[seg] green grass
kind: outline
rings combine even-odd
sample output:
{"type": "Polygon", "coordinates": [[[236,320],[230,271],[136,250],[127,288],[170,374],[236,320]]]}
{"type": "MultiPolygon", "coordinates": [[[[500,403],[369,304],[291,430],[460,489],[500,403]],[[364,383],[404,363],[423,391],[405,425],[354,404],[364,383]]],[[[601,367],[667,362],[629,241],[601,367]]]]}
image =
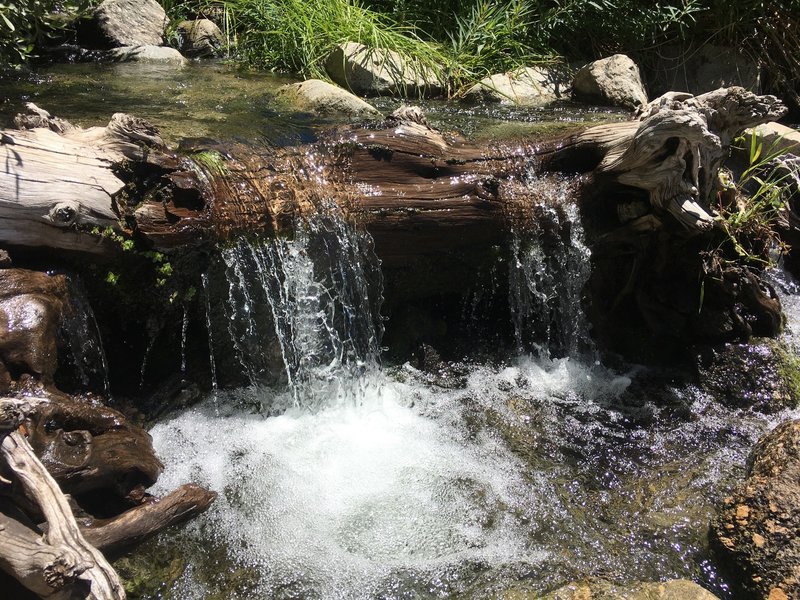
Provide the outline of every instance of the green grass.
{"type": "Polygon", "coordinates": [[[235,56],[250,65],[262,68],[293,72],[308,77],[325,78],[324,61],[335,46],[346,41],[358,42],[372,48],[384,48],[396,51],[417,67],[440,67],[447,60],[439,45],[421,39],[413,28],[399,25],[389,17],[368,9],[354,0],[213,0],[199,4],[197,12],[221,15],[235,56]]]}

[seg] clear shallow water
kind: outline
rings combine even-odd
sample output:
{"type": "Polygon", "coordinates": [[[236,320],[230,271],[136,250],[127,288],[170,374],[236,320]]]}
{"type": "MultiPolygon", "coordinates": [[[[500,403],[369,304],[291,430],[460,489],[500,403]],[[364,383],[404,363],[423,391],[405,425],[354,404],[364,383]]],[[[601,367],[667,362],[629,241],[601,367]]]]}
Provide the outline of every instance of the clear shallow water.
{"type": "MultiPolygon", "coordinates": [[[[319,128],[341,123],[343,118],[324,119],[296,111],[275,101],[274,94],[280,86],[295,81],[292,77],[270,73],[245,71],[224,63],[195,61],[184,67],[130,63],[92,63],[58,64],[43,68],[32,74],[6,74],[0,81],[0,126],[9,127],[15,114],[22,110],[25,102],[33,102],[53,114],[85,127],[106,125],[113,112],[126,112],[145,118],[160,129],[166,139],[175,142],[186,137],[208,137],[225,140],[235,139],[281,145],[311,141],[319,128]]],[[[530,135],[558,131],[584,123],[593,123],[627,118],[627,114],[612,110],[566,104],[549,108],[522,108],[490,106],[472,106],[440,101],[413,102],[423,106],[432,123],[449,131],[455,130],[469,136],[506,138],[516,135],[530,135]]],[[[402,102],[378,98],[369,100],[387,115],[402,102]]]]}

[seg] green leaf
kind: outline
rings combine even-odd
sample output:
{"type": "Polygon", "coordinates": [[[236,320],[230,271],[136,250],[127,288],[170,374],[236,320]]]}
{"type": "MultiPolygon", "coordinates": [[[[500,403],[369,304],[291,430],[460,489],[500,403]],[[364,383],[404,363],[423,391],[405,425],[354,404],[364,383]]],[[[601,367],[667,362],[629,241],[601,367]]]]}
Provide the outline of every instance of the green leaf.
{"type": "Polygon", "coordinates": [[[4,14],[0,13],[0,15],[7,26],[12,32],[16,30],[13,24],[4,14]]]}

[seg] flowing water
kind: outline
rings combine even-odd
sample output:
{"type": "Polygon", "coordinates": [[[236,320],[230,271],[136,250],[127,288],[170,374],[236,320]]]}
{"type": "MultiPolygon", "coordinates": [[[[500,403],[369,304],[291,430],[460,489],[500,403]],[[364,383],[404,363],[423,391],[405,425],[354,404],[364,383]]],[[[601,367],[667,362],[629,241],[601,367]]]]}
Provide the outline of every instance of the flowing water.
{"type": "MultiPolygon", "coordinates": [[[[153,493],[164,493],[190,480],[220,493],[210,510],[180,530],[167,532],[117,564],[135,598],[190,600],[301,598],[339,599],[488,598],[517,585],[541,593],[573,580],[596,576],[622,582],[689,577],[727,599],[727,582],[714,568],[706,543],[707,525],[716,503],[742,475],[745,459],[756,439],[789,414],[766,415],[729,408],[669,375],[632,366],[613,371],[596,364],[580,308],[580,292],[590,260],[575,213],[567,202],[564,212],[541,206],[536,227],[516,229],[508,244],[507,289],[476,291],[464,314],[480,320],[481,295],[507,295],[517,354],[493,361],[438,364],[429,373],[407,365],[380,365],[381,281],[369,238],[326,209],[303,226],[292,240],[239,240],[221,251],[219,274],[205,273],[203,288],[213,390],[205,402],[155,425],[150,433],[166,468],[153,493]],[[232,357],[250,383],[241,389],[223,389],[217,382],[232,357]],[[215,282],[225,289],[221,302],[211,302],[215,282]],[[225,318],[221,329],[211,325],[220,314],[225,318]]],[[[127,111],[149,119],[173,140],[183,136],[209,136],[284,144],[313,139],[319,122],[275,104],[271,95],[283,79],[204,64],[182,70],[136,65],[63,65],[3,82],[0,119],[5,125],[27,100],[82,125],[103,125],[114,111],[127,111]]],[[[432,123],[479,137],[551,132],[575,123],[620,118],[606,112],[430,105],[426,106],[432,123]]],[[[781,287],[792,333],[797,331],[798,287],[788,281],[781,287]]],[[[75,340],[92,338],[96,324],[77,322],[75,340]]],[[[390,100],[378,100],[381,109],[393,109],[390,100]]]]}
{"type": "Polygon", "coordinates": [[[589,258],[574,211],[569,208],[558,215],[544,209],[538,215],[567,236],[556,244],[539,234],[515,234],[510,241],[511,313],[526,315],[514,321],[520,357],[495,364],[454,363],[429,374],[407,365],[378,367],[380,289],[368,281],[375,262],[362,235],[328,212],[292,240],[238,242],[223,252],[230,290],[229,318],[246,370],[258,381],[258,340],[278,338],[288,384],[282,388],[255,386],[216,394],[209,402],[155,426],[150,433],[167,469],[154,490],[165,492],[186,481],[196,481],[220,493],[212,508],[177,535],[153,543],[142,560],[171,574],[155,576],[158,585],[139,587],[140,597],[193,599],[232,598],[486,598],[524,582],[525,589],[542,592],[590,575],[622,582],[686,577],[727,598],[727,582],[714,568],[706,543],[707,526],[716,503],[741,475],[747,454],[758,437],[786,416],[733,411],[689,386],[635,367],[615,373],[593,362],[578,304],[589,258]],[[269,306],[272,332],[260,328],[252,312],[269,306]]]}

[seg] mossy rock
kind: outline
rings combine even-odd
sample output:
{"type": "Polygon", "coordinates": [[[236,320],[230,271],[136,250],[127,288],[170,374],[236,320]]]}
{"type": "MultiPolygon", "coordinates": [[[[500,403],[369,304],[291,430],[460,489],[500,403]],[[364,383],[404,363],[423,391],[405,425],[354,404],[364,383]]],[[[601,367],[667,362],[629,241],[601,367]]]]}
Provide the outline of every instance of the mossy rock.
{"type": "Polygon", "coordinates": [[[748,344],[730,344],[707,351],[698,358],[698,374],[701,387],[723,404],[738,408],[750,408],[767,413],[777,412],[785,408],[796,408],[800,403],[800,357],[795,349],[782,341],[764,338],[754,340],[748,344]]]}

